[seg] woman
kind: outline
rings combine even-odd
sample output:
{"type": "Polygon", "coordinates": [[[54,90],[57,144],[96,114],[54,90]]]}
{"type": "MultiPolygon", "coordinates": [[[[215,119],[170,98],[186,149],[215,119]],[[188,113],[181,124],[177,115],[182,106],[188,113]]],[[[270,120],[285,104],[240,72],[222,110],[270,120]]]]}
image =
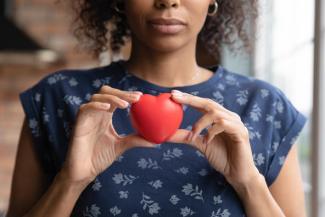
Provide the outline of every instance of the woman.
{"type": "Polygon", "coordinates": [[[8,216],[133,216],[247,216],[251,217],[282,216],[305,216],[303,191],[297,156],[297,149],[294,143],[306,120],[294,107],[279,89],[263,81],[230,72],[221,66],[205,67],[199,66],[196,59],[196,47],[199,38],[211,53],[216,53],[220,42],[231,42],[235,27],[244,43],[249,41],[243,29],[245,5],[256,7],[255,1],[222,1],[218,3],[211,0],[156,0],[94,1],[86,0],[79,3],[81,27],[76,29],[76,34],[83,34],[97,43],[92,45],[96,54],[106,48],[107,42],[105,35],[108,30],[111,34],[111,48],[116,51],[124,41],[125,37],[130,36],[132,43],[131,55],[127,61],[122,60],[114,62],[107,66],[84,70],[66,70],[50,74],[20,96],[26,115],[20,139],[14,175],[8,216]],[[143,93],[157,95],[163,92],[172,92],[172,100],[183,105],[184,118],[180,129],[163,144],[153,144],[134,133],[129,118],[130,104],[137,102],[143,93]],[[106,29],[107,21],[114,21],[117,28],[106,29]]]}

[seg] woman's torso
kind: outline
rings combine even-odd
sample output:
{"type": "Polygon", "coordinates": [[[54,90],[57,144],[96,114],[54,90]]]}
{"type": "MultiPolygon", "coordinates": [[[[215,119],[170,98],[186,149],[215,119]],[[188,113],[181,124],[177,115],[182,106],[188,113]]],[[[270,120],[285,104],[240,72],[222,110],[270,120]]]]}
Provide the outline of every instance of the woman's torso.
{"type": "MultiPolygon", "coordinates": [[[[48,168],[52,168],[53,172],[58,171],[65,158],[72,126],[75,120],[78,109],[81,104],[89,101],[91,95],[97,92],[102,85],[108,85],[123,90],[139,90],[145,93],[155,95],[177,89],[198,96],[215,100],[227,109],[239,114],[250,133],[250,140],[255,164],[259,170],[266,178],[268,184],[273,182],[283,162],[276,159],[286,155],[286,149],[280,150],[284,153],[277,153],[280,141],[284,136],[279,132],[285,127],[285,123],[281,124],[281,116],[287,106],[277,98],[276,89],[264,82],[248,77],[229,72],[220,66],[212,68],[214,75],[206,81],[191,86],[168,88],[159,86],[138,78],[127,72],[123,66],[124,61],[119,61],[107,66],[90,70],[79,70],[54,73],[45,78],[39,85],[43,85],[45,92],[38,102],[43,109],[43,120],[44,131],[48,133],[48,147],[49,153],[48,168]]],[[[207,216],[211,217],[244,216],[244,209],[236,193],[220,173],[214,170],[202,154],[191,146],[184,144],[163,143],[152,149],[144,148],[133,148],[124,153],[106,170],[95,179],[81,194],[71,216],[89,216],[93,217],[106,216],[128,216],[132,217],[151,216],[207,216]]],[[[117,132],[124,135],[135,132],[131,126],[129,116],[130,108],[116,110],[113,116],[113,124],[117,132]]],[[[191,107],[183,105],[184,115],[180,128],[190,130],[193,124],[203,115],[191,107]]]]}

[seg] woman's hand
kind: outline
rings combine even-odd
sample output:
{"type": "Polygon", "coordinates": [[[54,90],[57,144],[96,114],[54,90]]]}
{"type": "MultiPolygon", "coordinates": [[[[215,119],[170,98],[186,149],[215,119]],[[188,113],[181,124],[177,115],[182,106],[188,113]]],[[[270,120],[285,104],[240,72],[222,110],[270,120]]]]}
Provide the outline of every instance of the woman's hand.
{"type": "Polygon", "coordinates": [[[218,172],[222,173],[231,185],[237,185],[244,184],[260,174],[255,166],[249,140],[249,134],[248,130],[242,122],[239,115],[226,109],[215,101],[207,98],[203,98],[186,93],[183,93],[177,98],[177,91],[172,90],[172,96],[173,100],[179,103],[191,106],[204,114],[193,126],[191,131],[180,129],[168,140],[170,142],[190,144],[203,153],[209,162],[218,172]],[[204,128],[208,128],[208,131],[206,135],[199,135],[204,128]]]}
{"type": "Polygon", "coordinates": [[[100,91],[92,96],[90,102],[87,103],[80,106],[77,116],[76,122],[73,128],[73,132],[70,141],[67,157],[61,172],[71,181],[75,183],[83,183],[87,184],[93,180],[98,175],[111,165],[117,157],[130,148],[138,146],[147,147],[154,147],[154,144],[147,141],[138,135],[132,134],[122,137],[117,134],[112,123],[113,112],[118,108],[123,109],[127,108],[129,104],[138,101],[142,93],[137,91],[133,92],[122,91],[106,85],[101,87],[100,91]]]}

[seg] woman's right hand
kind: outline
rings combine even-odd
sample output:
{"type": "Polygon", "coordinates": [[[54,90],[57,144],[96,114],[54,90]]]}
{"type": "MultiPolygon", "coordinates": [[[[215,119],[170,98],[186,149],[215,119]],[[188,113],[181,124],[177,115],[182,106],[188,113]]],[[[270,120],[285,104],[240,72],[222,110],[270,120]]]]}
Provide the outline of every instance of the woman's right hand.
{"type": "Polygon", "coordinates": [[[131,104],[139,100],[142,93],[138,91],[124,91],[105,85],[101,87],[100,91],[92,96],[90,102],[81,105],[78,112],[75,125],[74,125],[65,162],[61,171],[68,179],[74,183],[88,184],[95,179],[95,177],[111,165],[117,157],[127,150],[134,147],[155,147],[155,144],[149,142],[136,134],[132,134],[125,136],[118,135],[113,126],[112,121],[113,114],[117,107],[118,108],[124,109],[128,107],[128,103],[131,104]]]}

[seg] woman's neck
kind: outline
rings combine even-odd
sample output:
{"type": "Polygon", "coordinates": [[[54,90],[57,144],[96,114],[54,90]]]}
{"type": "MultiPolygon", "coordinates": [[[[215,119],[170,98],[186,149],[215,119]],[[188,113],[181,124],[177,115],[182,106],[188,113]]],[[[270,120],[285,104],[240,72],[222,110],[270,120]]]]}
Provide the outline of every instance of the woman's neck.
{"type": "Polygon", "coordinates": [[[155,84],[166,87],[171,87],[191,85],[204,81],[210,78],[214,73],[199,66],[196,61],[195,51],[196,51],[195,46],[188,45],[174,52],[160,52],[147,47],[139,46],[139,43],[132,43],[135,44],[132,48],[130,57],[126,64],[127,70],[138,77],[155,84]]]}

